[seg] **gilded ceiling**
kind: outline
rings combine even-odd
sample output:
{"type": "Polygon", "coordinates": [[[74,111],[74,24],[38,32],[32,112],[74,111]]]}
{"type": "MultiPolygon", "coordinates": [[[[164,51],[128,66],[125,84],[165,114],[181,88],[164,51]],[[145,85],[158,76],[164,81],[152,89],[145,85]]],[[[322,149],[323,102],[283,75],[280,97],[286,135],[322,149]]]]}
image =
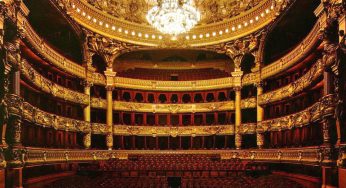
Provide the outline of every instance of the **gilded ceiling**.
{"type": "MultiPolygon", "coordinates": [[[[199,24],[206,24],[218,22],[239,15],[248,10],[254,7],[259,4],[261,0],[194,0],[195,5],[201,13],[201,20],[199,24]]],[[[89,3],[97,8],[110,14],[118,18],[126,20],[132,22],[143,24],[148,24],[145,17],[148,10],[157,4],[157,0],[88,0],[89,3]]]]}

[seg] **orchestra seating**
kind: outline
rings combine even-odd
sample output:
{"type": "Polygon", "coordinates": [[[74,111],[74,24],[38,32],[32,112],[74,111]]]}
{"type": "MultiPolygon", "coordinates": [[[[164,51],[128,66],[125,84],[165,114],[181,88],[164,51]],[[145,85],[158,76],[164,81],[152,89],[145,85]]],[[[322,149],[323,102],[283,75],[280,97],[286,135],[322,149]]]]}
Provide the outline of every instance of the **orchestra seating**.
{"type": "MultiPolygon", "coordinates": [[[[130,177],[124,178],[114,177],[114,175],[110,173],[106,173],[95,177],[80,176],[76,176],[54,182],[44,187],[51,188],[60,188],[64,187],[75,188],[89,187],[108,188],[114,187],[125,188],[163,188],[174,187],[169,184],[166,177],[130,177]]],[[[259,177],[245,176],[218,177],[216,178],[182,178],[177,187],[186,188],[242,188],[246,187],[261,188],[290,187],[291,188],[302,188],[303,186],[296,182],[277,175],[264,175],[259,177]]]]}

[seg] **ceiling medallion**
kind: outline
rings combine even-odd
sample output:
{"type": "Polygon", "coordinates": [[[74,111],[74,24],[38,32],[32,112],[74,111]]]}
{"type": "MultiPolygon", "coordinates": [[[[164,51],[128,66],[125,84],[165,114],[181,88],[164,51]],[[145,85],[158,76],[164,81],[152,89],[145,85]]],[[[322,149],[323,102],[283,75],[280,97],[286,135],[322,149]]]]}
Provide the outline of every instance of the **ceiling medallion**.
{"type": "Polygon", "coordinates": [[[192,4],[192,0],[158,0],[158,5],[149,10],[146,17],[148,21],[151,25],[162,33],[171,35],[174,37],[182,33],[185,33],[192,29],[201,19],[200,13],[192,4]]]}

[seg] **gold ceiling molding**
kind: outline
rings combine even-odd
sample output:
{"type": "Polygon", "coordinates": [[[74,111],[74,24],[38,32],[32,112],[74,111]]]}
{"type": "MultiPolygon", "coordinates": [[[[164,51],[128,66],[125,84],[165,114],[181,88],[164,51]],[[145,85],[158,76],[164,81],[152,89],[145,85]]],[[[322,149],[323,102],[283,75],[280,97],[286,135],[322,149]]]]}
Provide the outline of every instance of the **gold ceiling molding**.
{"type": "MultiPolygon", "coordinates": [[[[201,14],[201,20],[197,25],[203,25],[223,21],[239,15],[244,14],[251,9],[258,5],[262,0],[222,0],[193,0],[192,3],[201,14]]],[[[146,17],[146,13],[153,7],[158,5],[157,0],[87,0],[88,3],[99,9],[112,15],[117,18],[131,22],[142,24],[148,24],[146,17]]]]}
{"type": "Polygon", "coordinates": [[[273,21],[282,10],[286,7],[290,0],[263,0],[256,6],[241,14],[219,22],[208,24],[199,25],[186,34],[181,35],[180,34],[176,40],[172,40],[171,36],[162,34],[147,24],[140,24],[117,18],[106,12],[98,9],[84,0],[56,0],[59,5],[64,7],[67,13],[78,23],[84,27],[98,34],[124,42],[139,45],[166,48],[197,47],[216,44],[240,38],[250,34],[261,29],[273,21]]]}
{"type": "MultiPolygon", "coordinates": [[[[113,110],[117,111],[138,112],[164,113],[195,113],[202,112],[223,111],[227,111],[234,110],[234,101],[217,102],[201,103],[174,104],[163,104],[141,103],[131,102],[117,101],[113,101],[113,110]]],[[[91,107],[95,108],[106,109],[107,104],[105,99],[99,98],[91,98],[91,107]]],[[[252,108],[256,108],[256,98],[250,98],[246,99],[242,99],[242,109],[252,108]]]]}
{"type": "Polygon", "coordinates": [[[129,155],[187,155],[185,154],[194,155],[220,155],[222,160],[237,159],[261,162],[286,163],[313,165],[320,164],[323,160],[325,155],[330,155],[323,148],[317,147],[284,148],[274,149],[253,149],[231,150],[230,149],[224,150],[102,150],[68,149],[54,149],[40,148],[24,147],[26,148],[16,149],[18,153],[22,156],[20,163],[27,166],[54,163],[88,162],[97,161],[105,161],[111,159],[127,159],[129,155]]]}
{"type": "Polygon", "coordinates": [[[260,105],[264,105],[279,101],[290,97],[301,92],[308,87],[317,80],[321,75],[322,77],[325,67],[324,63],[320,58],[310,69],[306,74],[301,77],[297,80],[285,86],[275,90],[263,94],[259,96],[259,103],[260,105]]]}
{"type": "Polygon", "coordinates": [[[23,74],[27,79],[44,92],[51,94],[55,97],[74,103],[85,105],[89,104],[89,96],[83,93],[77,92],[59,85],[46,78],[39,73],[24,59],[23,58],[21,65],[19,65],[21,70],[21,74],[23,74]]]}
{"type": "MultiPolygon", "coordinates": [[[[143,90],[152,90],[156,91],[160,90],[177,91],[191,91],[204,90],[229,88],[233,87],[233,78],[231,77],[218,79],[191,81],[180,81],[176,82],[164,81],[142,80],[120,77],[115,77],[115,83],[117,87],[119,87],[143,90]]],[[[269,65],[262,68],[260,76],[258,73],[252,73],[244,75],[243,78],[242,85],[249,85],[258,82],[260,78],[264,79],[279,73],[295,64],[309,53],[319,42],[320,32],[318,31],[324,28],[325,22],[320,18],[315,25],[309,34],[299,46],[283,57],[269,65]]],[[[36,33],[23,15],[21,15],[23,22],[21,22],[23,28],[25,32],[25,38],[35,49],[38,52],[51,63],[57,67],[73,75],[86,79],[86,68],[64,57],[43,41],[36,33]]],[[[100,85],[105,85],[106,83],[105,77],[103,74],[93,73],[91,81],[95,84],[100,85]]]]}

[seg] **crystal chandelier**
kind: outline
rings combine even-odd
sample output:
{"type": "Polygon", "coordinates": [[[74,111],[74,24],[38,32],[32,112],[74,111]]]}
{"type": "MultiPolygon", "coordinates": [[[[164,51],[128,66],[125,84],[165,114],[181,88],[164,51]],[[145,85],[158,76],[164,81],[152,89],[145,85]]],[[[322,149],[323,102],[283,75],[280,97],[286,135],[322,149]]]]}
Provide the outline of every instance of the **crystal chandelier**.
{"type": "Polygon", "coordinates": [[[175,36],[179,34],[187,32],[195,26],[200,20],[200,14],[198,10],[192,5],[192,0],[158,0],[158,5],[150,9],[146,17],[150,24],[161,32],[165,34],[169,34],[175,36]]]}

